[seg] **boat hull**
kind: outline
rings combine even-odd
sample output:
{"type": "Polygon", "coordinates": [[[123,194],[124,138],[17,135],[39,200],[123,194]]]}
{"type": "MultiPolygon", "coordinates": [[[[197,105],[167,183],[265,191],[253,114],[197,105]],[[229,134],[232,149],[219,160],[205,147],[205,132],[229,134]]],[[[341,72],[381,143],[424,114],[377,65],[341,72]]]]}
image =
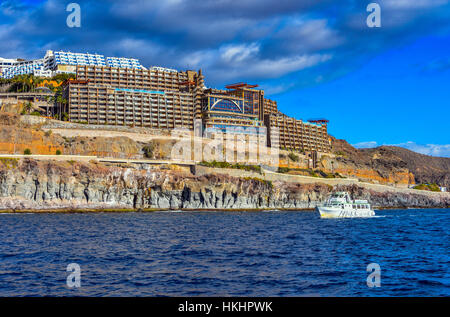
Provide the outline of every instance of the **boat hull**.
{"type": "Polygon", "coordinates": [[[323,218],[349,218],[370,217],[375,216],[375,212],[373,210],[369,209],[347,209],[327,207],[316,207],[316,210],[320,213],[320,217],[323,218]]]}

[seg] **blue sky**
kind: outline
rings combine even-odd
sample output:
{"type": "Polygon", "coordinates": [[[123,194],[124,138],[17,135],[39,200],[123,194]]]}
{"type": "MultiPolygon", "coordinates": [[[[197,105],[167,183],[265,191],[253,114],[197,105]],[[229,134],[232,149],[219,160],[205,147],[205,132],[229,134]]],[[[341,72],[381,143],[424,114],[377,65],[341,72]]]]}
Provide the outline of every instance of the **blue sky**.
{"type": "Polygon", "coordinates": [[[2,0],[0,7],[0,57],[42,58],[46,49],[96,52],[111,56],[138,57],[145,66],[155,65],[183,69],[203,69],[208,86],[220,88],[229,83],[243,81],[258,84],[265,89],[267,96],[278,101],[280,110],[299,119],[323,117],[330,120],[329,133],[338,138],[342,138],[359,147],[394,144],[426,154],[450,157],[449,117],[450,109],[450,0],[381,0],[377,1],[351,0],[299,0],[295,1],[275,0],[173,0],[159,1],[145,0],[117,1],[108,0],[88,1],[43,0],[14,1],[2,0]],[[68,13],[64,10],[71,1],[81,5],[81,28],[68,28],[65,23],[68,13]],[[381,6],[381,28],[368,28],[366,7],[372,1],[381,6]]]}

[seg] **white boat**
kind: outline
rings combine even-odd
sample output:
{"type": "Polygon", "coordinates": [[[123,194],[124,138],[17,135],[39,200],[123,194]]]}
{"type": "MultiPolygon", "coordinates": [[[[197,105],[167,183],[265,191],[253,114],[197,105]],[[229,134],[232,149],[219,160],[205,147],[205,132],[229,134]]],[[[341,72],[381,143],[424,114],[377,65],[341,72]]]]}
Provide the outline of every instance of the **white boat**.
{"type": "Polygon", "coordinates": [[[375,216],[375,212],[371,208],[370,203],[366,200],[351,200],[350,196],[348,192],[336,192],[331,195],[325,203],[321,206],[317,206],[316,209],[320,214],[320,218],[334,218],[357,217],[370,217],[375,216]]]}

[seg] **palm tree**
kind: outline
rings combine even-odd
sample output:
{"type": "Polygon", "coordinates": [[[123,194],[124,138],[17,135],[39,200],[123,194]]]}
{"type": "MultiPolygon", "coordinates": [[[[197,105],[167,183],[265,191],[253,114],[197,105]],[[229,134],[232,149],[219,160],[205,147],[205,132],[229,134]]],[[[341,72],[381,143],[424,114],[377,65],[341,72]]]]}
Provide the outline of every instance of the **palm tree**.
{"type": "MultiPolygon", "coordinates": [[[[55,96],[54,95],[52,96],[48,96],[47,99],[47,103],[52,104],[53,106],[51,107],[52,109],[52,117],[54,114],[54,104],[55,104],[56,100],[55,96]]],[[[49,116],[48,112],[48,108],[49,108],[47,105],[46,110],[47,108],[46,116],[49,116]]]]}
{"type": "Polygon", "coordinates": [[[31,102],[27,102],[24,104],[24,108],[23,111],[27,114],[29,114],[33,108],[33,106],[31,102]]]}
{"type": "Polygon", "coordinates": [[[25,86],[24,75],[18,75],[14,77],[13,80],[16,87],[16,92],[23,92],[25,90],[25,86]],[[21,87],[21,89],[18,88],[21,87]]]}
{"type": "Polygon", "coordinates": [[[58,107],[58,110],[59,114],[58,112],[59,120],[61,120],[62,119],[61,114],[62,116],[62,111],[61,106],[62,108],[63,100],[64,100],[61,94],[59,92],[56,98],[57,103],[58,107]]]}
{"type": "Polygon", "coordinates": [[[31,90],[34,91],[37,87],[40,81],[40,77],[37,77],[33,75],[35,74],[30,74],[29,77],[31,90]]]}

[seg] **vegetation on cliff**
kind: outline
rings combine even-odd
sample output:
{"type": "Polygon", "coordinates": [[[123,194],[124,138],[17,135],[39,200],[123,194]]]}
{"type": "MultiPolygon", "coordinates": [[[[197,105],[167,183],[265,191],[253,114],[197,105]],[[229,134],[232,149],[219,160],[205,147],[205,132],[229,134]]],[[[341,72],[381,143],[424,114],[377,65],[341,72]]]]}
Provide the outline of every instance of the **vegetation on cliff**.
{"type": "Polygon", "coordinates": [[[226,162],[221,162],[213,161],[209,162],[205,161],[201,161],[200,165],[208,167],[217,168],[226,168],[239,169],[247,171],[251,171],[255,172],[260,173],[262,172],[261,167],[258,165],[251,165],[235,163],[233,164],[226,162]]]}
{"type": "Polygon", "coordinates": [[[279,173],[283,173],[297,175],[309,176],[313,177],[332,178],[344,178],[338,173],[328,173],[322,170],[318,169],[314,169],[308,168],[310,169],[302,168],[297,168],[279,167],[277,171],[279,173]]]}
{"type": "Polygon", "coordinates": [[[425,190],[429,191],[440,192],[440,189],[438,185],[434,184],[420,184],[418,185],[413,187],[414,189],[421,190],[425,190]]]}

